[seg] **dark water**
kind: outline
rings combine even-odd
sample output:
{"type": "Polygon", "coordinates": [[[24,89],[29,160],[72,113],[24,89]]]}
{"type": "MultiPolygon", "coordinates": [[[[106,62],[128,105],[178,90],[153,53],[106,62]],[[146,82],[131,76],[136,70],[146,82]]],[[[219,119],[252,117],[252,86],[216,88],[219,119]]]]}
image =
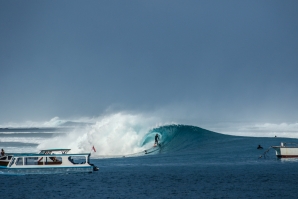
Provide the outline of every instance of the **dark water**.
{"type": "MultiPolygon", "coordinates": [[[[162,138],[162,146],[159,151],[150,155],[144,155],[137,157],[102,159],[92,159],[92,162],[100,168],[99,172],[88,173],[49,175],[22,175],[18,176],[0,175],[1,198],[297,198],[298,190],[296,185],[298,178],[297,159],[276,159],[273,149],[269,151],[266,159],[257,158],[272,145],[278,145],[282,142],[297,142],[297,139],[271,138],[259,138],[228,136],[215,133],[195,127],[185,126],[167,126],[154,129],[147,135],[152,138],[151,134],[159,133],[162,138]],[[259,144],[263,146],[263,150],[256,149],[259,144]]],[[[151,142],[145,136],[144,143],[151,142]]]]}

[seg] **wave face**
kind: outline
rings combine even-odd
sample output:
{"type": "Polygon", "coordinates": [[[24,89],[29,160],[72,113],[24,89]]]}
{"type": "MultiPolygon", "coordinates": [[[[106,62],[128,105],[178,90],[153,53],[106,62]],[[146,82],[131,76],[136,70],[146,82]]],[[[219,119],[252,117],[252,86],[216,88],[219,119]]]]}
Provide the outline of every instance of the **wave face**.
{"type": "Polygon", "coordinates": [[[185,125],[167,125],[156,128],[152,129],[144,138],[143,145],[147,144],[149,142],[153,142],[155,134],[158,134],[160,138],[160,143],[163,149],[163,152],[169,151],[173,151],[190,150],[194,148],[200,144],[206,144],[211,141],[214,142],[221,139],[225,137],[229,137],[231,136],[224,135],[203,129],[198,127],[185,125]]]}
{"type": "MultiPolygon", "coordinates": [[[[194,153],[202,155],[209,154],[208,157],[212,154],[216,154],[222,157],[227,153],[230,153],[230,150],[242,151],[245,143],[251,138],[226,135],[214,132],[198,127],[186,125],[167,125],[152,129],[145,137],[144,144],[148,142],[152,142],[151,139],[156,133],[159,134],[161,139],[160,144],[161,144],[159,150],[153,150],[157,153],[172,154],[192,154],[194,153]]],[[[255,151],[255,147],[259,138],[253,138],[256,143],[251,143],[248,147],[255,151]]]]}

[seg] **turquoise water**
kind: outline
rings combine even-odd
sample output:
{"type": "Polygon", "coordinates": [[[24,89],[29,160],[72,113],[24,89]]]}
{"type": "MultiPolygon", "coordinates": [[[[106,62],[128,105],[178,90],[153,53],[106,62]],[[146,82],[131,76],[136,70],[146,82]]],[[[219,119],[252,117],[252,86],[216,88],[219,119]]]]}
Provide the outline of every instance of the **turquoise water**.
{"type": "Polygon", "coordinates": [[[282,142],[297,142],[297,139],[281,138],[259,138],[230,136],[216,133],[196,127],[181,125],[172,125],[153,129],[143,138],[143,144],[153,141],[152,135],[159,134],[161,138],[161,147],[152,153],[147,154],[140,152],[139,156],[98,159],[91,159],[91,162],[99,167],[99,171],[91,173],[30,175],[0,175],[0,185],[4,188],[1,192],[1,198],[57,198],[297,198],[298,191],[296,187],[296,183],[298,178],[297,159],[277,159],[273,150],[269,150],[266,158],[259,158],[270,146],[278,145],[282,142]],[[263,150],[256,149],[259,144],[263,146],[263,150]]]}

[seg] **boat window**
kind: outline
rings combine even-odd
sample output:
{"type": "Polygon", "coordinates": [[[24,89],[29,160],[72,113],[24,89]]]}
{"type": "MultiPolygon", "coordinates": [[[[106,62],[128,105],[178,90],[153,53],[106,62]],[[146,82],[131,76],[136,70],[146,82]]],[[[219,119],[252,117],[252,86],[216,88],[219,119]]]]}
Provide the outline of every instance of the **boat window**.
{"type": "Polygon", "coordinates": [[[71,156],[67,159],[69,159],[69,161],[75,164],[85,164],[86,162],[86,157],[84,156],[71,156]]]}
{"type": "Polygon", "coordinates": [[[16,165],[23,165],[23,158],[17,158],[16,163],[16,165]]]}
{"type": "Polygon", "coordinates": [[[52,157],[47,157],[45,160],[45,164],[48,165],[57,165],[62,164],[62,157],[50,156],[52,157]]]}
{"type": "Polygon", "coordinates": [[[25,162],[24,160],[25,164],[26,165],[37,165],[38,163],[38,157],[29,157],[25,158],[25,162]]]}
{"type": "Polygon", "coordinates": [[[42,163],[43,157],[42,157],[37,161],[40,163],[42,163]]]}
{"type": "Polygon", "coordinates": [[[62,161],[62,157],[56,157],[56,160],[55,161],[60,163],[61,165],[62,161]]]}

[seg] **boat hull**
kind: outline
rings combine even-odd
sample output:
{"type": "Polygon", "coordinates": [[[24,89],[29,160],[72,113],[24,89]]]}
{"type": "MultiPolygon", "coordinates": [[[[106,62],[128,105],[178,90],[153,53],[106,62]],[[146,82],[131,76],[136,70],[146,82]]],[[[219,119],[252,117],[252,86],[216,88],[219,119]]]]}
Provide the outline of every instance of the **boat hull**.
{"type": "Polygon", "coordinates": [[[9,162],[10,161],[1,161],[0,159],[0,166],[7,166],[9,162]]]}
{"type": "Polygon", "coordinates": [[[0,166],[0,174],[49,174],[68,173],[89,172],[90,173],[94,171],[93,166],[79,167],[54,167],[56,168],[50,167],[39,167],[21,168],[11,168],[4,166],[0,166]]]}

